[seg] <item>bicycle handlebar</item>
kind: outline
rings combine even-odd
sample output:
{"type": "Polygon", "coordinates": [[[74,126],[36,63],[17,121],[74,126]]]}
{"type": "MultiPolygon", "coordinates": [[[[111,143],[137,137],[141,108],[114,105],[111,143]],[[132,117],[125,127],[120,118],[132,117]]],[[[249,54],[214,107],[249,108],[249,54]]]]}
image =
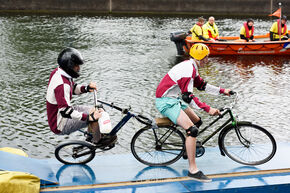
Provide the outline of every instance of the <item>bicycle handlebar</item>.
{"type": "Polygon", "coordinates": [[[238,93],[234,91],[231,90],[229,93],[231,95],[236,95],[235,99],[234,100],[229,107],[227,107],[219,108],[220,113],[221,112],[227,109],[232,109],[234,106],[236,102],[238,95],[238,93]]]}
{"type": "Polygon", "coordinates": [[[238,94],[236,92],[231,90],[229,93],[231,95],[238,94]]]}

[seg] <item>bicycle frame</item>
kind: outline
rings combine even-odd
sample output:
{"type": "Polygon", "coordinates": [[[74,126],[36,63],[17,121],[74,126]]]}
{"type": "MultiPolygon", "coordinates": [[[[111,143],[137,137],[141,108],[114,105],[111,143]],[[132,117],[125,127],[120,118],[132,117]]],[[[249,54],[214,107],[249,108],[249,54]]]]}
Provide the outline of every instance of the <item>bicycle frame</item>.
{"type": "MultiPolygon", "coordinates": [[[[113,108],[117,110],[123,112],[121,113],[126,114],[118,123],[112,130],[108,135],[114,136],[112,135],[115,135],[132,117],[134,117],[138,116],[134,114],[130,112],[129,113],[129,109],[123,109],[119,107],[113,105],[113,103],[111,104],[98,100],[99,103],[100,101],[100,103],[113,108]]],[[[81,132],[88,135],[92,135],[86,131],[80,130],[79,131],[81,132]]],[[[99,106],[97,107],[101,108],[103,107],[99,106]]]]}
{"type": "Polygon", "coordinates": [[[117,110],[122,112],[123,114],[127,114],[117,123],[119,124],[115,125],[111,132],[108,134],[113,136],[114,135],[128,122],[132,117],[136,117],[136,115],[128,111],[130,110],[126,109],[123,109],[119,107],[113,105],[113,103],[110,104],[102,101],[98,100],[98,102],[105,105],[113,108],[117,110]]]}
{"type": "Polygon", "coordinates": [[[222,125],[211,134],[205,139],[202,141],[201,142],[202,146],[204,144],[215,135],[224,128],[231,122],[235,127],[236,123],[237,123],[235,118],[230,108],[226,108],[224,113],[223,113],[217,118],[210,123],[199,132],[198,136],[205,131],[210,127],[215,124],[218,120],[222,119],[224,116],[225,115],[229,113],[230,117],[230,118],[223,123],[223,125],[222,125]]]}
{"type": "Polygon", "coordinates": [[[109,104],[109,103],[103,101],[97,100],[100,103],[113,108],[119,111],[123,114],[126,114],[118,123],[112,130],[109,134],[110,135],[115,135],[129,120],[133,117],[137,119],[137,120],[143,124],[152,126],[152,120],[139,114],[137,115],[133,113],[130,112],[130,109],[131,107],[127,109],[123,109],[119,107],[114,105],[113,103],[109,104]]]}

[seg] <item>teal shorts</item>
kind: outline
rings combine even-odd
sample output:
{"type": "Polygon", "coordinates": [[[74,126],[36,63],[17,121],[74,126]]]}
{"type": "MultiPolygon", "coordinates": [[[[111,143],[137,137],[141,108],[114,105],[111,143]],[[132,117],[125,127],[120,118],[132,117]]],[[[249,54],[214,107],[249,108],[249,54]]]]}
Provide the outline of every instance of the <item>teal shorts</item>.
{"type": "Polygon", "coordinates": [[[182,99],[176,98],[163,97],[161,98],[156,98],[155,104],[156,102],[156,107],[160,113],[164,116],[169,118],[174,124],[177,124],[177,119],[179,116],[181,109],[184,110],[189,107],[188,106],[188,105],[181,100],[182,99]]]}

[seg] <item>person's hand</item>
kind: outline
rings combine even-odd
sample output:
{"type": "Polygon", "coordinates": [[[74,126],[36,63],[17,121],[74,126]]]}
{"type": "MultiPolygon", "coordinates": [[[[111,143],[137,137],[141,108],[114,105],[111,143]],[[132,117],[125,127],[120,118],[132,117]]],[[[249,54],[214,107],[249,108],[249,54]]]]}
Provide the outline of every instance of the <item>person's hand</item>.
{"type": "Polygon", "coordinates": [[[94,82],[90,82],[86,89],[87,89],[87,92],[94,92],[92,91],[97,90],[96,83],[94,82]]]}
{"type": "Polygon", "coordinates": [[[96,121],[102,116],[100,111],[98,110],[99,111],[95,111],[91,113],[90,113],[89,117],[89,121],[92,122],[96,121]]]}
{"type": "Polygon", "coordinates": [[[221,114],[219,110],[214,108],[209,107],[211,108],[210,109],[208,113],[212,116],[219,115],[221,114]]]}
{"type": "Polygon", "coordinates": [[[224,94],[225,95],[230,96],[230,91],[232,90],[228,89],[225,89],[224,94]]]}
{"type": "Polygon", "coordinates": [[[100,113],[104,112],[104,109],[103,108],[99,108],[98,111],[100,113]]]}

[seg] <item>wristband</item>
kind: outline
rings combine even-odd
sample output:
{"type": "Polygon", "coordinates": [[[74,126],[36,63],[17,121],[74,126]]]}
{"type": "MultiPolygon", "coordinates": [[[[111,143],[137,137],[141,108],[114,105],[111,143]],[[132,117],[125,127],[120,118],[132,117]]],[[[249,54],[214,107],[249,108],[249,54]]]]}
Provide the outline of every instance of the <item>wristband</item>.
{"type": "Polygon", "coordinates": [[[86,86],[86,90],[88,93],[90,89],[94,89],[88,85],[86,86]]]}

